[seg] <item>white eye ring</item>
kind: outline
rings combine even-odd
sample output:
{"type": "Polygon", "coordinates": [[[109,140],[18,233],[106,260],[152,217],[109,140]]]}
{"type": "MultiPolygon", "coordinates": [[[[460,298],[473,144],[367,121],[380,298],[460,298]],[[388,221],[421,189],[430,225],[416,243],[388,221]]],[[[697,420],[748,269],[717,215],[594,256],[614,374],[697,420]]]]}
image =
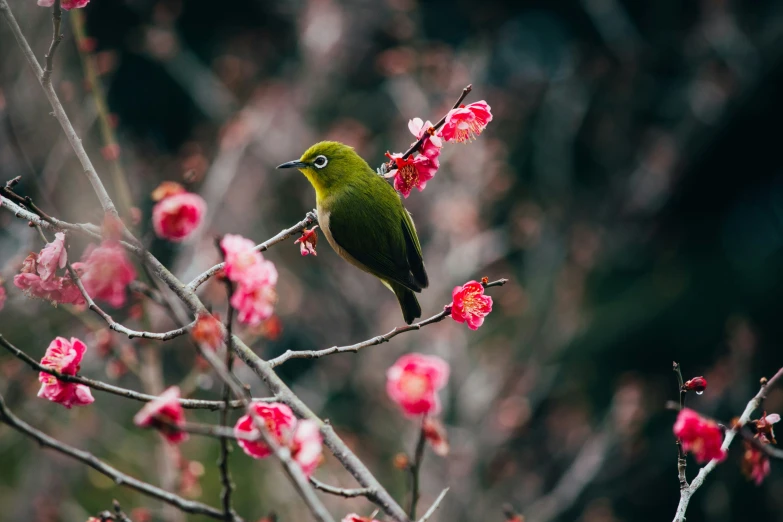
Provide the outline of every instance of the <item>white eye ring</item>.
{"type": "Polygon", "coordinates": [[[320,155],[315,158],[314,162],[314,166],[320,169],[325,167],[328,163],[328,159],[323,155],[320,155]]]}

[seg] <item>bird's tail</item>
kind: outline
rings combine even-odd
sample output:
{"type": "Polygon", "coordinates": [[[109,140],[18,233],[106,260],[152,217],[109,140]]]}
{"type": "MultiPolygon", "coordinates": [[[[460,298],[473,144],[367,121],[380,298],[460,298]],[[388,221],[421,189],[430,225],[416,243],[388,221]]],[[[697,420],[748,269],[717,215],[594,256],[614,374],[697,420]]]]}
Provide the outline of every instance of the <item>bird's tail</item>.
{"type": "Polygon", "coordinates": [[[401,285],[393,283],[390,285],[398,300],[403,314],[404,319],[407,324],[411,324],[415,319],[421,317],[422,311],[419,303],[414,292],[411,290],[401,285]]]}

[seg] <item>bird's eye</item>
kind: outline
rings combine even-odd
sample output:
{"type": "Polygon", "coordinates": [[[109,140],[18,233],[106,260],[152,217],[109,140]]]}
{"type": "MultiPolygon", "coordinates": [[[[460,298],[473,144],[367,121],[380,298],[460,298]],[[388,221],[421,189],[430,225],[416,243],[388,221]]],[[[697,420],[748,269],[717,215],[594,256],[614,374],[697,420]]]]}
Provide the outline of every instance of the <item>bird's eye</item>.
{"type": "Polygon", "coordinates": [[[323,155],[318,155],[314,161],[314,165],[318,168],[322,168],[326,166],[328,162],[327,158],[323,155]]]}

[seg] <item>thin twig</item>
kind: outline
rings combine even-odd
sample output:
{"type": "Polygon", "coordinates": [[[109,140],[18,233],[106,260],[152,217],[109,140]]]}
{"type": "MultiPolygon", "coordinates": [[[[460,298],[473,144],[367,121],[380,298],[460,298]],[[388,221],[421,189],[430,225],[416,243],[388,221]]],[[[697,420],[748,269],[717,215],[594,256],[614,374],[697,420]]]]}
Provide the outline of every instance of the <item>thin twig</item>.
{"type": "MultiPolygon", "coordinates": [[[[310,350],[296,351],[288,350],[279,356],[269,360],[268,363],[273,369],[291,359],[311,359],[318,358],[338,353],[353,352],[357,352],[361,349],[381,344],[389,341],[393,338],[403,333],[418,330],[425,326],[439,322],[443,320],[451,315],[451,309],[447,307],[446,309],[431,317],[414,324],[396,327],[389,332],[383,335],[374,337],[365,341],[356,344],[344,346],[335,346],[330,348],[319,350],[310,350]]],[[[497,286],[501,286],[508,282],[508,279],[501,279],[488,283],[482,283],[485,289],[497,286]]]]}
{"type": "Polygon", "coordinates": [[[426,416],[422,416],[419,434],[414,454],[413,460],[409,467],[411,475],[411,497],[409,511],[408,515],[411,520],[415,520],[416,514],[416,507],[420,496],[419,487],[419,479],[420,471],[424,455],[424,451],[426,439],[426,435],[425,426],[426,416]]]}
{"type": "Polygon", "coordinates": [[[47,85],[51,83],[51,75],[53,71],[53,63],[54,55],[59,45],[63,38],[63,34],[60,33],[62,16],[61,0],[55,0],[52,11],[53,27],[53,38],[48,52],[45,57],[45,67],[41,79],[43,84],[47,85]]]}
{"type": "Polygon", "coordinates": [[[442,491],[430,507],[421,518],[420,518],[418,522],[426,522],[435,512],[439,507],[443,499],[444,499],[450,488],[447,487],[442,491]]]}
{"type": "MultiPolygon", "coordinates": [[[[233,512],[231,505],[231,495],[233,487],[228,463],[229,459],[230,447],[228,438],[222,437],[220,440],[220,455],[218,461],[218,465],[220,472],[222,488],[221,493],[221,499],[227,521],[233,512]]],[[[225,324],[226,328],[225,349],[225,364],[228,372],[232,372],[233,360],[233,353],[229,347],[232,336],[232,328],[235,310],[231,303],[233,295],[234,289],[232,282],[226,277],[225,282],[227,294],[227,315],[225,324]]],[[[223,400],[226,405],[229,405],[231,390],[229,384],[225,383],[223,389],[223,400]]],[[[226,407],[220,412],[220,422],[221,426],[227,426],[228,422],[228,408],[226,407]]],[[[218,250],[222,251],[218,242],[218,250]]]]}
{"type": "MultiPolygon", "coordinates": [[[[761,404],[766,397],[768,389],[783,377],[783,367],[777,371],[777,372],[770,380],[762,379],[760,390],[748,403],[739,419],[732,428],[726,431],[722,447],[722,451],[727,451],[738,432],[749,420],[751,415],[761,404]]],[[[692,496],[701,486],[709,473],[711,473],[720,461],[713,459],[708,464],[701,468],[698,474],[688,486],[680,491],[680,498],[673,522],[685,522],[685,514],[690,500],[692,496]]]]}
{"type": "Polygon", "coordinates": [[[176,329],[165,332],[159,333],[132,330],[115,321],[111,316],[95,303],[84,287],[78,275],[72,266],[70,262],[67,262],[67,269],[71,278],[81,293],[88,305],[89,309],[93,311],[103,319],[108,325],[109,329],[125,335],[130,339],[135,338],[142,338],[163,341],[167,341],[186,334],[194,327],[195,321],[176,329]]]}
{"type": "MultiPolygon", "coordinates": [[[[255,251],[262,252],[300,232],[305,228],[318,222],[314,211],[308,213],[304,219],[293,226],[280,232],[271,238],[255,247],[255,251]]],[[[224,268],[226,263],[222,262],[215,265],[198,276],[184,287],[190,291],[195,291],[205,282],[224,268]]]]}
{"type": "MultiPolygon", "coordinates": [[[[424,132],[420,138],[402,155],[402,159],[406,159],[417,150],[419,149],[426,139],[430,137],[429,132],[424,132]]],[[[452,108],[452,110],[458,108],[465,98],[472,90],[472,85],[468,84],[463,90],[460,96],[452,108]]],[[[448,113],[447,113],[432,127],[435,132],[445,124],[448,113]]]]}
{"type": "Polygon", "coordinates": [[[351,489],[347,488],[339,488],[324,483],[310,476],[310,483],[317,489],[330,494],[347,498],[353,498],[362,496],[372,499],[375,494],[375,490],[372,488],[355,488],[351,489]]]}
{"type": "Polygon", "coordinates": [[[185,499],[179,496],[125,474],[86,451],[75,448],[48,435],[34,428],[17,417],[8,409],[1,394],[0,396],[0,421],[17,431],[35,440],[43,446],[48,447],[82,462],[112,479],[117,484],[129,487],[144,494],[172,505],[185,512],[204,515],[219,520],[224,520],[223,512],[205,504],[185,499]]]}
{"type": "MultiPolygon", "coordinates": [[[[686,473],[687,461],[680,438],[676,438],[676,443],[678,456],[677,461],[678,477],[680,485],[680,490],[688,487],[687,477],[686,473]]],[[[676,374],[678,380],[679,390],[679,412],[685,407],[685,401],[686,391],[680,365],[675,361],[673,364],[673,370],[676,374]]]]}
{"type": "MultiPolygon", "coordinates": [[[[42,365],[24,352],[12,344],[0,333],[0,344],[12,354],[24,362],[34,370],[47,373],[54,376],[60,381],[82,384],[96,390],[143,402],[147,402],[157,399],[157,396],[142,393],[112,385],[104,382],[75,375],[67,375],[42,365]]],[[[226,404],[222,401],[187,399],[182,399],[177,400],[184,409],[205,409],[215,411],[224,409],[226,404]]],[[[241,401],[234,400],[229,403],[229,409],[239,409],[244,407],[241,401]]],[[[276,398],[259,398],[251,399],[255,402],[273,402],[276,398]]]]}

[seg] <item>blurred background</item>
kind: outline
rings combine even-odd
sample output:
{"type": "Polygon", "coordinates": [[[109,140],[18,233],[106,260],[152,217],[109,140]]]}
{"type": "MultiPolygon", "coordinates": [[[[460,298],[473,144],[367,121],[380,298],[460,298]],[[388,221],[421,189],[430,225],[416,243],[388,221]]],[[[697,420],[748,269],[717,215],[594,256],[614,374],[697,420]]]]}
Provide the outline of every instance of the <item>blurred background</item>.
{"type": "MultiPolygon", "coordinates": [[[[685,379],[704,374],[710,384],[705,395],[688,397],[688,405],[728,424],[757,390],[760,376],[771,376],[782,364],[783,170],[780,165],[783,74],[783,3],[774,1],[494,1],[336,0],[264,1],[93,0],[85,9],[64,16],[64,40],[55,60],[54,85],[101,175],[126,216],[133,205],[141,209],[139,228],[153,252],[186,282],[218,260],[214,237],[235,232],[260,242],[300,220],[314,205],[314,193],[303,175],[273,169],[323,138],[348,142],[375,168],[387,150],[404,151],[410,143],[409,118],[440,119],[468,82],[475,87],[467,101],[488,100],[495,118],[476,143],[445,146],[441,169],[423,193],[415,192],[405,202],[418,226],[432,285],[420,298],[426,317],[443,309],[454,286],[482,276],[511,279],[505,287],[490,289],[495,309],[477,333],[449,320],[361,352],[285,363],[279,373],[315,412],[327,419],[401,503],[408,496],[408,476],[393,466],[395,454],[413,451],[417,425],[402,416],[385,394],[385,370],[402,354],[414,351],[441,356],[451,364],[451,379],[442,397],[452,453],[444,459],[428,451],[423,465],[422,513],[446,485],[452,489],[432,521],[502,521],[502,504],[509,503],[529,521],[642,522],[672,519],[679,495],[670,401],[678,398],[672,360],[682,363],[685,379]],[[154,239],[150,226],[151,192],[163,180],[179,181],[207,199],[207,224],[194,240],[178,245],[154,239]]],[[[34,230],[7,212],[0,212],[0,264],[9,298],[0,315],[0,333],[38,359],[55,335],[82,337],[90,347],[81,370],[83,375],[154,393],[175,383],[195,397],[219,398],[219,387],[184,338],[166,344],[135,342],[107,332],[92,314],[27,299],[10,283],[26,254],[43,246],[34,230]]],[[[218,444],[195,436],[176,454],[154,433],[136,430],[131,421],[140,404],[97,392],[94,406],[69,410],[37,398],[37,375],[4,352],[0,356],[0,389],[12,409],[35,427],[97,455],[127,473],[219,506],[218,444]]],[[[318,257],[304,257],[290,240],[265,254],[280,270],[278,316],[257,330],[240,332],[261,356],[359,342],[402,324],[396,300],[379,283],[340,260],[322,240],[318,257]]],[[[100,207],[7,26],[0,27],[0,182],[22,175],[19,191],[62,220],[100,222],[100,207]]],[[[0,425],[0,521],[79,521],[108,508],[115,497],[127,512],[143,507],[158,521],[188,520],[72,461],[67,461],[0,425]]],[[[773,462],[772,475],[758,488],[742,476],[739,443],[691,501],[687,521],[778,520],[783,509],[783,466],[773,462]]],[[[253,460],[234,450],[231,460],[238,512],[252,522],[274,511],[281,522],[311,519],[275,462],[253,460]]],[[[9,3],[40,60],[51,42],[51,13],[31,0],[9,3]]],[[[132,327],[166,330],[174,326],[160,308],[135,295],[114,317],[132,327]]],[[[349,474],[330,455],[315,476],[332,485],[355,486],[349,474]]],[[[324,500],[337,519],[349,512],[372,513],[369,502],[328,497],[324,500]]],[[[223,285],[210,283],[200,291],[217,312],[226,310],[223,285]]],[[[241,363],[236,372],[261,397],[267,390],[241,363]]],[[[770,413],[783,410],[783,390],[773,390],[765,406],[770,413]]],[[[217,413],[190,413],[189,420],[217,423],[217,413]]],[[[73,253],[87,246],[74,237],[73,253]]],[[[689,479],[698,468],[689,457],[689,479]]]]}

